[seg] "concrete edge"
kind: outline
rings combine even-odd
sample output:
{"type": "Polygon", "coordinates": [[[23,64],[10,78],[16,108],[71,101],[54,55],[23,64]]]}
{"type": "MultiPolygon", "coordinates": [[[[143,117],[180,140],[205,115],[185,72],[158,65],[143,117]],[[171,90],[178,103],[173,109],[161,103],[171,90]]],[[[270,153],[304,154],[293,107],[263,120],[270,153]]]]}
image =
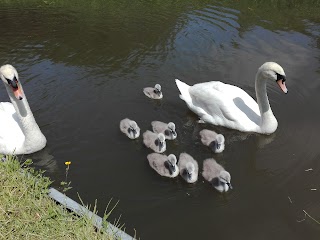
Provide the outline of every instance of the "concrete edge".
{"type": "MultiPolygon", "coordinates": [[[[85,207],[81,205],[57,190],[53,188],[51,188],[50,187],[48,196],[68,209],[72,211],[81,216],[87,216],[93,220],[93,224],[97,229],[101,229],[102,227],[102,218],[92,212],[85,207]]],[[[135,240],[135,239],[126,233],[115,226],[108,222],[107,228],[106,231],[108,234],[114,235],[118,238],[122,240],[135,240]]]]}

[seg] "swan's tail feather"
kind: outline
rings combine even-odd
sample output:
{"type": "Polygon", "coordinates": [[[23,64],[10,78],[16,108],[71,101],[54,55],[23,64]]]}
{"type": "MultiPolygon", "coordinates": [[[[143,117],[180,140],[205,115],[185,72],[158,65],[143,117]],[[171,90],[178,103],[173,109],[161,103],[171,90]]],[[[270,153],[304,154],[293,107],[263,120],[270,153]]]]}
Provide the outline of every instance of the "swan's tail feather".
{"type": "Polygon", "coordinates": [[[175,79],[176,84],[180,92],[180,98],[186,102],[190,102],[192,101],[189,91],[190,86],[183,82],[178,79],[175,79]]]}

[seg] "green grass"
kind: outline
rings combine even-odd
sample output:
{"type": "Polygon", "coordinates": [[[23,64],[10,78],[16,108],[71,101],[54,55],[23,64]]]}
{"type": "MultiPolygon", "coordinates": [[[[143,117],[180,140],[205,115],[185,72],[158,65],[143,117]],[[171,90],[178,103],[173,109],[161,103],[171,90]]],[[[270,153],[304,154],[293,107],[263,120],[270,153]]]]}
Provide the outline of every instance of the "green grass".
{"type": "Polygon", "coordinates": [[[98,231],[93,227],[91,218],[85,217],[80,217],[60,206],[48,197],[48,188],[51,183],[50,179],[46,177],[40,172],[38,172],[28,166],[28,164],[22,164],[14,157],[9,157],[7,161],[0,161],[0,239],[92,239],[117,239],[113,236],[108,235],[104,232],[98,231]]]}

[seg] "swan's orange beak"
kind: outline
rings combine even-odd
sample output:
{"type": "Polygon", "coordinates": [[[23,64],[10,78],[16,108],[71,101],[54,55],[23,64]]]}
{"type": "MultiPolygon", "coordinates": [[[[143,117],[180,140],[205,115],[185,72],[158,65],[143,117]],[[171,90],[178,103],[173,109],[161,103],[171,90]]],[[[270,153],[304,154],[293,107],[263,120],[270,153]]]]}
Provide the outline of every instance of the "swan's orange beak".
{"type": "Polygon", "coordinates": [[[284,93],[287,94],[288,92],[288,90],[285,84],[285,81],[282,79],[276,81],[279,86],[284,93]]]}
{"type": "Polygon", "coordinates": [[[15,76],[13,80],[7,79],[8,84],[10,85],[13,92],[16,98],[16,99],[21,100],[23,99],[23,92],[21,88],[20,87],[18,80],[17,80],[15,76]]]}
{"type": "Polygon", "coordinates": [[[13,92],[15,96],[18,100],[22,100],[23,98],[23,94],[20,88],[19,87],[17,88],[12,88],[13,92]]]}

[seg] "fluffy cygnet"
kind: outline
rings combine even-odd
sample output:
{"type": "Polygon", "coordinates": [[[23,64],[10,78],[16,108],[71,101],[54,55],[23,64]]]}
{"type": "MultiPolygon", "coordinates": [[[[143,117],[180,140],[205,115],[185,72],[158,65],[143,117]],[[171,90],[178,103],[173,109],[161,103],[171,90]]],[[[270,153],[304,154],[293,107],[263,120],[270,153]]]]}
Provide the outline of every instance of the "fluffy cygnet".
{"type": "Polygon", "coordinates": [[[220,192],[226,192],[230,189],[232,189],[231,182],[231,176],[229,172],[228,172],[219,164],[212,158],[204,160],[203,165],[203,170],[202,175],[205,179],[211,183],[214,188],[220,192]]]}
{"type": "Polygon", "coordinates": [[[213,152],[217,153],[221,153],[224,150],[225,146],[225,139],[223,135],[221,134],[217,134],[216,132],[206,129],[202,129],[204,130],[200,131],[201,141],[203,144],[211,148],[213,152]]]}
{"type": "Polygon", "coordinates": [[[197,181],[198,177],[198,164],[197,162],[193,157],[186,153],[181,153],[179,157],[178,165],[180,173],[180,174],[185,181],[189,183],[193,183],[197,181]]]}
{"type": "Polygon", "coordinates": [[[120,121],[120,130],[125,134],[131,139],[135,139],[139,137],[140,135],[140,129],[135,121],[131,120],[127,118],[126,118],[120,121]]]}
{"type": "Polygon", "coordinates": [[[176,156],[173,154],[171,154],[167,156],[162,154],[156,153],[152,153],[147,156],[147,158],[151,167],[152,168],[160,175],[166,177],[174,178],[174,177],[178,176],[179,172],[179,169],[178,169],[176,156]]]}
{"type": "Polygon", "coordinates": [[[157,133],[162,133],[164,134],[166,139],[171,140],[175,139],[177,136],[176,128],[174,123],[172,122],[166,123],[159,121],[152,121],[151,124],[154,132],[157,133]]]}
{"type": "Polygon", "coordinates": [[[165,150],[166,152],[166,145],[165,138],[164,134],[160,133],[158,134],[147,130],[147,131],[143,133],[143,142],[145,145],[147,147],[158,153],[163,153],[165,150]]]}
{"type": "Polygon", "coordinates": [[[148,97],[152,99],[161,99],[163,98],[163,94],[162,93],[160,84],[156,84],[155,87],[147,87],[143,89],[144,94],[148,97]]]}

